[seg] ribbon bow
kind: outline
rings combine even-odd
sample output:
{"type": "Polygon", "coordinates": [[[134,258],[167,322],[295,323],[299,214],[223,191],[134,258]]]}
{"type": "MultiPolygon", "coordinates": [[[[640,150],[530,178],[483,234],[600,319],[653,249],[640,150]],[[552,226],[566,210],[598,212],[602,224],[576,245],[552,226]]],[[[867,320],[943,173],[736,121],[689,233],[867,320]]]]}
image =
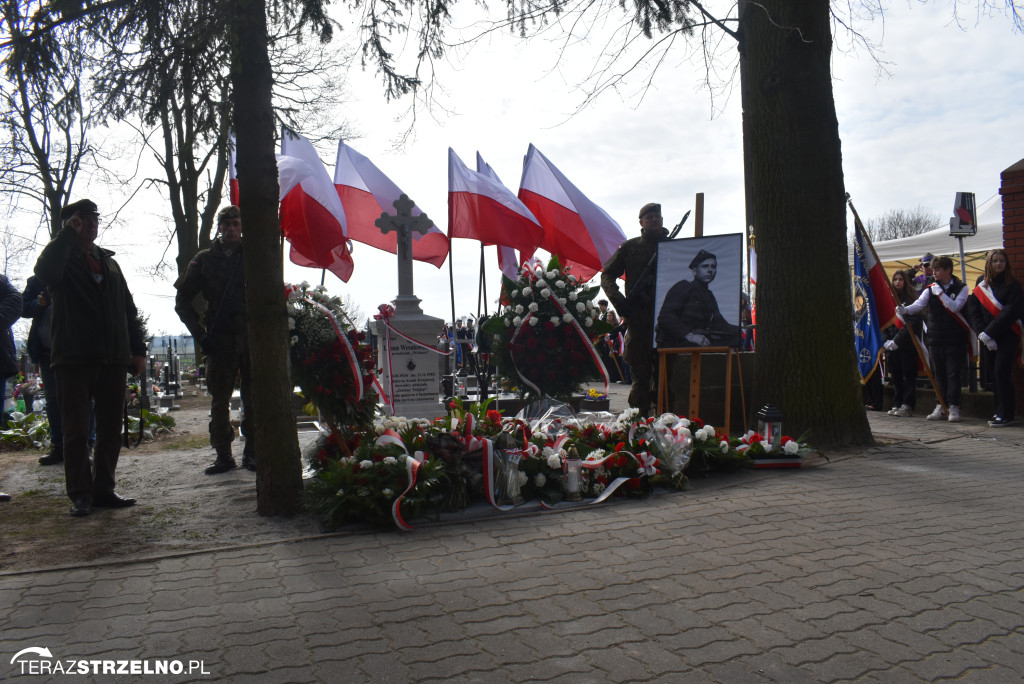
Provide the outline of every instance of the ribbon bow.
{"type": "Polygon", "coordinates": [[[656,457],[648,452],[641,452],[636,455],[639,462],[638,475],[643,475],[652,476],[658,472],[656,466],[658,461],[656,457]]]}

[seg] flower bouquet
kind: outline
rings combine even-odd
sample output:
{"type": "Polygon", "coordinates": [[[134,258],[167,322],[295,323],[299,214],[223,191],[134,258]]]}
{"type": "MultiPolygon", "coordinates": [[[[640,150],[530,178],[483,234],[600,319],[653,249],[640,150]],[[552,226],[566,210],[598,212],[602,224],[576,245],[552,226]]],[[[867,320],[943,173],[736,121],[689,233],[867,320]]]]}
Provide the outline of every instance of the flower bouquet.
{"type": "Polygon", "coordinates": [[[754,468],[760,469],[767,468],[798,468],[802,466],[803,454],[813,451],[801,438],[797,439],[787,436],[782,437],[780,447],[777,449],[761,435],[754,431],[749,431],[741,437],[732,439],[732,444],[736,452],[745,456],[752,462],[754,468]]]}
{"type": "Polygon", "coordinates": [[[599,380],[604,376],[599,356],[589,339],[611,330],[611,326],[598,318],[598,310],[593,301],[599,293],[598,287],[588,287],[559,264],[555,256],[545,269],[537,259],[525,264],[517,282],[504,278],[502,298],[503,308],[485,324],[485,330],[498,338],[494,349],[500,374],[514,382],[519,394],[533,400],[548,396],[564,401],[570,400],[583,384],[599,380]]]}

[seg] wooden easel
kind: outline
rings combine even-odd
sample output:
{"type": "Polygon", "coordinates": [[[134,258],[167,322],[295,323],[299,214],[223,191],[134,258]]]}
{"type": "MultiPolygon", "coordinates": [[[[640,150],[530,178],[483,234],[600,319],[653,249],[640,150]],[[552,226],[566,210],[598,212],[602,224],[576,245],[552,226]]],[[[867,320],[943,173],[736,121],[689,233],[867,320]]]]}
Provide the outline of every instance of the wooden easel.
{"type": "MultiPolygon", "coordinates": [[[[690,378],[689,413],[691,417],[699,415],[701,359],[702,353],[726,353],[726,362],[724,426],[725,435],[730,433],[731,415],[732,369],[733,351],[732,347],[684,347],[674,348],[658,349],[659,358],[658,383],[658,414],[664,413],[667,409],[668,397],[667,356],[688,353],[691,359],[690,378]]],[[[742,380],[742,369],[739,374],[742,380]]]]}

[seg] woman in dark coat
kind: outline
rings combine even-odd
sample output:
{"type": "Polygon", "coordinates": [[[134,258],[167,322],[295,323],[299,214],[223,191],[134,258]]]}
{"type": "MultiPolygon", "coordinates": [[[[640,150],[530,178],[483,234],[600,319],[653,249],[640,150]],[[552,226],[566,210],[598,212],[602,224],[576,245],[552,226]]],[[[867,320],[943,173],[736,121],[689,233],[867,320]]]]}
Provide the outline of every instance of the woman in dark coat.
{"type": "MultiPolygon", "coordinates": [[[[920,335],[922,320],[920,316],[907,314],[903,316],[904,325],[901,329],[893,325],[885,331],[891,335],[891,339],[884,344],[887,351],[886,360],[894,385],[893,407],[888,414],[900,417],[912,417],[916,402],[916,382],[918,366],[918,353],[910,334],[920,335]]],[[[908,305],[917,299],[919,292],[914,285],[913,270],[899,270],[893,275],[892,282],[898,304],[908,305]]]]}
{"type": "Polygon", "coordinates": [[[969,300],[968,315],[972,327],[977,333],[992,372],[995,414],[989,422],[989,427],[1001,427],[1012,423],[1015,415],[1015,400],[1012,374],[1014,362],[1020,359],[1021,331],[1021,320],[1024,316],[1024,296],[1021,285],[1013,275],[1005,249],[996,249],[989,252],[986,258],[984,276],[980,278],[969,300]]]}

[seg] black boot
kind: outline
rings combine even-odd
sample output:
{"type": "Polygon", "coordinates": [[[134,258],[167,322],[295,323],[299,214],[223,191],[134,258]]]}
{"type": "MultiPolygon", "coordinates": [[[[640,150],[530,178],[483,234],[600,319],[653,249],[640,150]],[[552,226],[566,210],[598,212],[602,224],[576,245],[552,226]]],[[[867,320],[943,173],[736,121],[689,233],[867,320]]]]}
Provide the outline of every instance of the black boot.
{"type": "Polygon", "coordinates": [[[62,448],[52,447],[51,448],[48,454],[39,458],[38,461],[40,465],[53,465],[63,463],[64,460],[62,448]]]}
{"type": "Polygon", "coordinates": [[[218,447],[216,459],[212,464],[205,469],[205,474],[212,475],[223,473],[236,468],[236,463],[231,454],[230,446],[226,447],[218,447]]]}
{"type": "Polygon", "coordinates": [[[246,448],[243,452],[242,467],[253,472],[256,472],[257,468],[255,449],[246,448]]]}

